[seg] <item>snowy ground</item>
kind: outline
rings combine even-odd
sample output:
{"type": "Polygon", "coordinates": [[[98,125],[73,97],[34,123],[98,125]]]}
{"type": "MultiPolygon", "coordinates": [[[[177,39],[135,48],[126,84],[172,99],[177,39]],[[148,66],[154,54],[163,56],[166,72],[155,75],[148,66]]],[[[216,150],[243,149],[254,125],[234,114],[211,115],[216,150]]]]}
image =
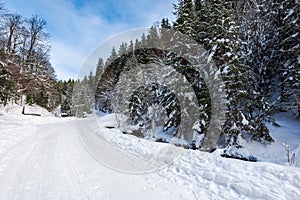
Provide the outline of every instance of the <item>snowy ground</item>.
{"type": "MultiPolygon", "coordinates": [[[[161,149],[172,148],[168,145],[140,139],[133,136],[122,134],[118,129],[108,129],[104,127],[111,124],[114,116],[105,116],[96,120],[98,124],[94,124],[94,116],[85,119],[77,120],[73,118],[57,118],[43,110],[39,110],[43,117],[21,115],[21,107],[14,106],[4,109],[0,107],[0,199],[98,199],[249,199],[299,199],[300,193],[300,167],[288,166],[282,142],[290,145],[292,152],[296,152],[296,159],[300,160],[299,146],[300,142],[300,126],[299,122],[288,120],[284,114],[277,115],[278,123],[283,126],[279,128],[270,127],[276,143],[269,146],[265,146],[255,143],[246,144],[246,149],[259,158],[258,162],[254,163],[220,157],[220,151],[216,151],[212,154],[196,151],[177,148],[177,152],[175,162],[166,162],[162,169],[149,173],[121,173],[123,165],[119,165],[119,169],[114,169],[110,167],[118,167],[114,161],[115,155],[103,147],[85,146],[91,142],[97,143],[97,138],[105,139],[107,144],[113,144],[119,150],[129,152],[131,156],[148,155],[161,149]],[[87,142],[81,137],[85,135],[94,137],[92,141],[87,142]],[[100,150],[99,155],[98,157],[96,150],[100,150]],[[101,158],[107,163],[102,164],[101,158]],[[104,164],[110,164],[109,168],[104,164]]],[[[34,111],[39,108],[30,108],[34,111]]]]}

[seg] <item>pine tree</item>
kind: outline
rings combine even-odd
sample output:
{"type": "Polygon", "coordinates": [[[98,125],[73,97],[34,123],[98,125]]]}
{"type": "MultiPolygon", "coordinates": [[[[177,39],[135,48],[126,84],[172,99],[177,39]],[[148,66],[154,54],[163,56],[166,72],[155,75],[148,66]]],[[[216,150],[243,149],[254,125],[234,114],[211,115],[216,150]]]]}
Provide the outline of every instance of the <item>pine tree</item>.
{"type": "Polygon", "coordinates": [[[73,96],[75,104],[75,112],[76,117],[83,118],[81,117],[86,117],[86,115],[91,113],[92,112],[91,110],[92,106],[91,97],[89,93],[89,81],[86,75],[83,79],[84,80],[77,80],[74,85],[73,94],[73,96]]]}
{"type": "Polygon", "coordinates": [[[175,10],[174,14],[178,17],[177,18],[174,24],[174,28],[175,30],[187,35],[191,36],[193,32],[193,26],[192,26],[194,19],[194,13],[193,11],[194,9],[192,0],[179,0],[178,6],[176,5],[174,5],[175,10]]]}
{"type": "Polygon", "coordinates": [[[298,108],[296,115],[300,118],[300,107],[299,103],[300,95],[300,41],[299,33],[300,25],[300,6],[299,2],[295,0],[289,1],[286,0],[281,2],[279,6],[279,14],[280,24],[278,25],[279,35],[279,39],[277,42],[277,49],[279,56],[275,59],[279,60],[280,67],[278,74],[280,74],[281,85],[280,89],[280,97],[283,104],[287,104],[289,106],[297,106],[298,108]]]}
{"type": "Polygon", "coordinates": [[[75,108],[73,96],[74,80],[69,79],[68,81],[61,82],[59,88],[60,86],[61,100],[61,112],[68,116],[74,116],[75,114],[75,108]]]}
{"type": "Polygon", "coordinates": [[[161,22],[161,28],[164,29],[171,29],[171,24],[170,26],[169,19],[167,18],[163,18],[161,22]]]}
{"type": "Polygon", "coordinates": [[[112,50],[111,54],[107,60],[106,59],[105,67],[109,66],[110,64],[118,58],[118,55],[116,51],[115,47],[113,47],[112,50]]]}
{"type": "Polygon", "coordinates": [[[127,43],[122,42],[122,43],[119,48],[118,54],[119,58],[120,56],[124,56],[126,54],[127,50],[127,43]]]}
{"type": "Polygon", "coordinates": [[[96,68],[95,80],[95,84],[98,84],[99,79],[100,81],[101,76],[103,73],[105,69],[104,62],[102,58],[99,58],[98,61],[96,68]]]}
{"type": "Polygon", "coordinates": [[[250,85],[254,85],[250,83],[256,83],[255,80],[251,80],[252,74],[249,67],[251,65],[246,61],[247,57],[243,48],[243,38],[241,38],[242,24],[241,25],[238,17],[242,14],[236,12],[240,10],[238,8],[238,3],[234,1],[203,1],[197,0],[195,3],[195,17],[196,19],[193,25],[193,37],[209,51],[209,57],[213,59],[216,64],[221,70],[223,75],[223,79],[226,85],[226,90],[228,102],[228,110],[226,116],[226,122],[224,128],[224,132],[227,137],[227,143],[230,144],[237,145],[237,136],[244,131],[248,131],[252,132],[254,138],[264,138],[267,140],[271,140],[269,136],[268,131],[265,125],[266,116],[267,116],[265,104],[262,98],[257,97],[253,98],[255,91],[250,85]],[[260,107],[253,108],[255,103],[256,102],[261,102],[260,107]],[[258,112],[262,114],[254,117],[252,112],[258,112]],[[258,119],[260,120],[258,124],[258,119]]]}
{"type": "Polygon", "coordinates": [[[193,30],[192,35],[193,39],[201,45],[203,45],[204,48],[209,49],[209,42],[208,44],[209,39],[209,35],[210,33],[207,28],[210,23],[209,18],[210,13],[208,5],[202,0],[195,0],[194,10],[194,14],[195,18],[192,24],[193,30]]]}
{"type": "Polygon", "coordinates": [[[111,101],[113,97],[114,93],[114,88],[116,83],[115,80],[116,72],[113,67],[112,65],[109,65],[104,72],[96,87],[95,98],[95,108],[103,112],[111,112],[111,101]]]}
{"type": "Polygon", "coordinates": [[[157,83],[153,83],[151,84],[139,87],[132,95],[130,99],[129,107],[128,111],[131,123],[136,125],[138,124],[141,130],[141,133],[146,137],[151,130],[152,134],[151,136],[155,137],[155,133],[150,129],[155,129],[154,127],[163,126],[163,131],[167,131],[171,128],[174,128],[178,126],[180,121],[179,113],[179,109],[180,110],[178,101],[173,93],[165,87],[160,85],[157,83]]]}
{"type": "Polygon", "coordinates": [[[131,40],[128,46],[127,51],[129,53],[134,53],[134,45],[132,40],[131,40]]]}
{"type": "Polygon", "coordinates": [[[150,26],[149,32],[147,36],[147,47],[150,48],[159,48],[159,38],[158,31],[156,27],[152,26],[151,28],[150,26]]]}
{"type": "MultiPolygon", "coordinates": [[[[139,48],[141,48],[145,47],[147,43],[146,42],[146,36],[144,32],[141,37],[141,41],[139,43],[139,48]]],[[[138,49],[137,47],[136,49],[138,49]]]]}

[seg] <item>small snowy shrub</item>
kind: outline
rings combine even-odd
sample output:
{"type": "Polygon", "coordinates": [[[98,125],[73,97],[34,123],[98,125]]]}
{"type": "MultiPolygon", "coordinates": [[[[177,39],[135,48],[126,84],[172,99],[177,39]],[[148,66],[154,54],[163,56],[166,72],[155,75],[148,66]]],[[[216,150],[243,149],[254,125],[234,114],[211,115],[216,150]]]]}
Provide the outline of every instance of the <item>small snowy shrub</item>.
{"type": "Polygon", "coordinates": [[[284,142],[283,144],[285,149],[285,153],[288,159],[288,162],[290,166],[296,166],[295,160],[296,162],[295,155],[296,157],[295,153],[291,154],[290,150],[290,146],[285,144],[284,142]]]}

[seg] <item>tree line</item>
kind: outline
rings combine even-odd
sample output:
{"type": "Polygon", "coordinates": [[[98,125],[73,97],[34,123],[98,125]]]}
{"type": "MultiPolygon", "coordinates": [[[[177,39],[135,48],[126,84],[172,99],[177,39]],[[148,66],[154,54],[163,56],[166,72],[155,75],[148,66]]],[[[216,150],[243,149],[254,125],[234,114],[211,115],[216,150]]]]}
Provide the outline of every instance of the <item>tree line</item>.
{"type": "MultiPolygon", "coordinates": [[[[192,88],[197,98],[198,108],[198,119],[192,129],[185,132],[192,132],[193,138],[189,138],[189,144],[197,148],[204,148],[204,143],[209,140],[208,128],[212,115],[211,98],[207,84],[191,63],[182,56],[172,53],[172,41],[177,38],[170,32],[177,31],[191,38],[204,47],[207,52],[208,57],[212,59],[220,72],[225,86],[225,96],[226,102],[225,121],[222,127],[222,135],[219,139],[219,146],[239,146],[239,139],[243,134],[253,140],[268,142],[273,142],[267,127],[268,122],[276,123],[271,116],[272,113],[285,110],[293,113],[296,117],[300,118],[300,51],[299,36],[300,24],[299,20],[300,6],[298,0],[266,0],[246,1],[224,0],[179,0],[174,7],[174,13],[176,20],[171,24],[168,19],[162,19],[160,26],[153,26],[140,38],[128,43],[122,43],[118,49],[113,48],[111,54],[106,60],[99,58],[95,74],[91,73],[80,80],[56,81],[55,73],[49,61],[49,54],[50,46],[47,41],[48,35],[45,31],[46,22],[36,15],[24,20],[19,14],[1,14],[0,79],[1,88],[0,95],[1,102],[5,105],[9,101],[21,99],[25,95],[27,103],[36,103],[51,110],[61,103],[61,111],[69,116],[76,116],[81,117],[92,111],[92,107],[103,112],[113,112],[112,107],[114,96],[125,91],[117,91],[116,87],[121,73],[132,70],[144,64],[156,63],[171,67],[185,77],[192,88]],[[169,47],[164,50],[163,45],[169,47]]],[[[179,100],[166,86],[155,83],[146,83],[137,89],[128,100],[128,105],[125,111],[129,123],[139,126],[139,135],[147,135],[152,125],[156,123],[161,126],[166,133],[172,130],[174,136],[183,138],[190,134],[177,135],[176,131],[181,121],[181,116],[184,111],[180,106],[179,100]]],[[[166,70],[161,73],[161,79],[165,79],[172,75],[166,70]]],[[[138,84],[143,84],[143,74],[136,76],[138,84]]],[[[124,87],[131,83],[123,82],[124,87]]],[[[188,49],[190,44],[183,44],[188,49]]],[[[208,144],[205,148],[212,149],[208,144]]],[[[122,110],[113,110],[117,112],[122,110]]]]}
{"type": "Polygon", "coordinates": [[[59,104],[59,94],[56,88],[56,77],[55,72],[50,62],[50,45],[48,41],[49,35],[45,29],[46,21],[35,14],[28,18],[25,18],[19,14],[15,13],[14,14],[4,11],[1,15],[0,28],[1,26],[0,37],[0,82],[1,86],[0,97],[1,102],[4,106],[10,102],[19,101],[31,104],[35,103],[50,110],[54,109],[59,104]]]}
{"type": "MultiPolygon", "coordinates": [[[[52,111],[60,105],[62,112],[69,116],[82,116],[82,112],[90,112],[90,107],[84,106],[83,108],[74,105],[91,98],[85,93],[73,96],[73,86],[80,87],[86,86],[86,78],[82,80],[78,80],[58,81],[56,77],[55,71],[50,62],[50,53],[51,47],[49,41],[49,35],[46,31],[46,21],[42,18],[36,15],[26,18],[17,13],[9,13],[4,7],[4,3],[0,3],[0,55],[0,104],[5,106],[9,103],[30,104],[36,104],[52,111]]],[[[85,89],[80,91],[86,92],[85,89]]]]}

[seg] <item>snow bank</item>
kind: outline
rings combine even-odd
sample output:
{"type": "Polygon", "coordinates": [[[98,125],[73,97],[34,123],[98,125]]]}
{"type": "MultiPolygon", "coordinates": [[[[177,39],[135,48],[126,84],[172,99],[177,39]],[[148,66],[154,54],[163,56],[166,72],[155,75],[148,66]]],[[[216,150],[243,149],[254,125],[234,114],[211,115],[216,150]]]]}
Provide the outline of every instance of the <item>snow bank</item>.
{"type": "Polygon", "coordinates": [[[300,121],[294,120],[292,116],[288,113],[279,113],[274,116],[276,122],[282,127],[275,127],[270,124],[268,126],[271,135],[275,142],[270,144],[264,144],[259,142],[253,141],[248,141],[242,145],[244,148],[237,150],[240,154],[245,155],[251,155],[258,159],[259,162],[269,162],[282,165],[290,165],[288,158],[285,151],[285,145],[288,145],[290,148],[290,155],[295,154],[295,158],[296,158],[294,166],[300,167],[300,121]]]}
{"type": "MultiPolygon", "coordinates": [[[[252,154],[258,157],[258,162],[248,162],[240,160],[220,157],[224,150],[220,149],[210,153],[174,147],[180,152],[172,161],[155,172],[145,175],[148,185],[143,188],[146,191],[161,192],[174,195],[178,197],[177,199],[297,199],[300,195],[300,189],[299,185],[300,177],[300,169],[297,167],[289,166],[286,160],[286,157],[282,143],[284,141],[291,145],[291,150],[295,151],[300,138],[300,127],[298,122],[289,120],[285,115],[277,115],[276,118],[282,126],[281,128],[270,127],[272,135],[276,141],[274,144],[268,145],[255,142],[248,143],[244,143],[245,148],[241,148],[244,154],[252,154]]],[[[142,157],[159,151],[171,145],[143,139],[131,135],[123,134],[118,128],[108,129],[104,125],[114,126],[115,124],[113,115],[108,115],[98,119],[98,123],[103,125],[95,132],[99,137],[103,138],[118,149],[138,157],[142,157]]],[[[117,168],[120,160],[116,160],[114,169],[121,170],[117,168]]],[[[114,159],[114,153],[107,152],[111,159],[114,159]]],[[[136,160],[131,160],[132,164],[137,163],[136,160]]]]}
{"type": "MultiPolygon", "coordinates": [[[[10,104],[4,107],[2,106],[0,106],[0,114],[4,115],[8,115],[16,117],[17,116],[21,116],[22,114],[22,112],[23,106],[21,106],[16,104],[12,105],[10,104]]],[[[25,113],[30,113],[41,114],[43,116],[48,116],[46,117],[52,116],[54,115],[46,110],[46,109],[36,105],[31,105],[33,106],[26,105],[25,108],[25,113]]]]}
{"type": "MultiPolygon", "coordinates": [[[[231,149],[232,153],[236,153],[245,157],[249,157],[256,158],[258,162],[269,162],[282,165],[289,165],[287,156],[285,150],[285,146],[282,144],[286,144],[290,146],[290,152],[291,154],[295,153],[296,159],[295,166],[300,168],[300,122],[292,119],[287,113],[280,113],[274,116],[276,120],[282,127],[275,127],[269,124],[270,133],[273,138],[275,142],[271,144],[265,144],[258,142],[254,141],[244,140],[242,144],[243,148],[237,149],[231,149]]],[[[134,129],[134,127],[125,127],[125,116],[122,116],[114,114],[108,114],[110,115],[105,115],[98,118],[97,119],[99,127],[103,130],[102,132],[106,134],[107,137],[111,137],[110,141],[112,142],[113,138],[117,141],[117,137],[123,137],[122,135],[118,136],[112,134],[114,134],[116,130],[112,131],[105,128],[106,127],[113,127],[117,129],[121,123],[120,132],[121,133],[123,129],[134,129]],[[112,135],[108,135],[111,133],[112,135]]],[[[138,141],[144,141],[143,139],[132,136],[125,136],[128,137],[132,137],[138,141]]],[[[130,144],[123,144],[124,147],[130,144]]],[[[121,146],[123,145],[119,144],[121,146]]]]}
{"type": "Polygon", "coordinates": [[[25,105],[25,113],[32,113],[41,114],[41,116],[37,116],[25,115],[22,114],[23,107],[19,105],[15,104],[13,105],[7,105],[6,107],[0,106],[0,133],[8,130],[12,128],[21,128],[25,126],[33,126],[38,124],[51,123],[57,123],[67,121],[74,120],[74,118],[60,118],[56,117],[45,109],[36,105],[32,106],[25,105]]]}

